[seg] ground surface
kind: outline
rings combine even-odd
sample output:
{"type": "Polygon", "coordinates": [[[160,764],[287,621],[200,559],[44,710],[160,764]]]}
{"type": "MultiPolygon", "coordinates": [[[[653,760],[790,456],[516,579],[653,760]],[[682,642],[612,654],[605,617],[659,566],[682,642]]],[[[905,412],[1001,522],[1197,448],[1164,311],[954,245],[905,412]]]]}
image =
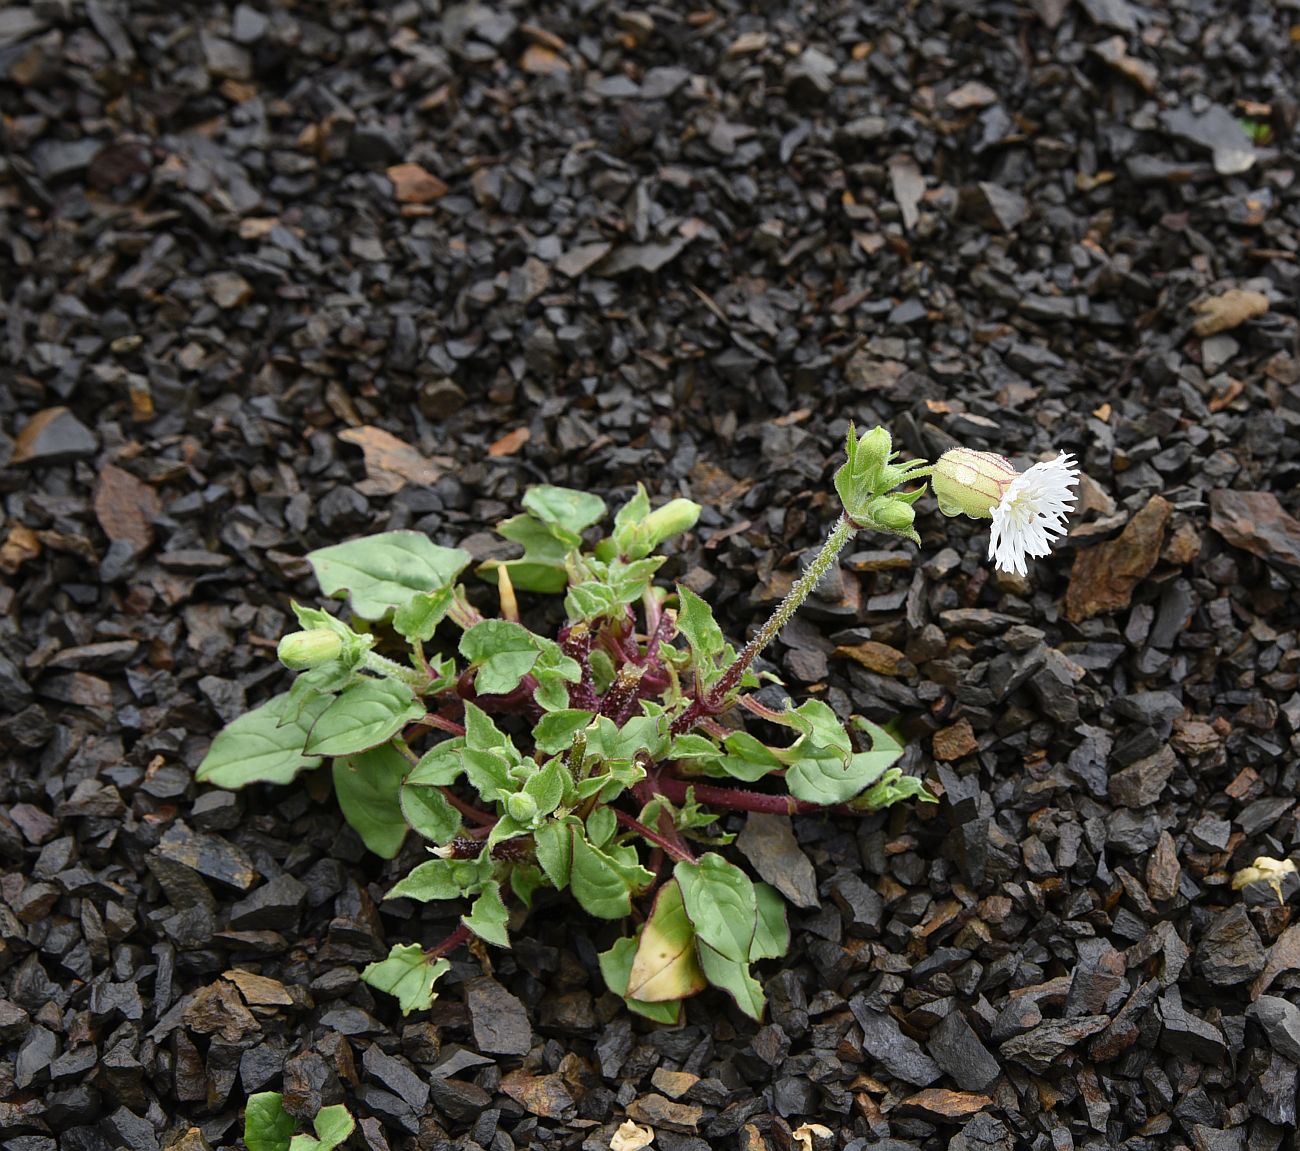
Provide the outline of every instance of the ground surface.
{"type": "Polygon", "coordinates": [[[818,1148],[1280,1147],[1295,1134],[1300,930],[1267,886],[1230,890],[1235,868],[1297,848],[1300,524],[1300,359],[1297,355],[1296,9],[1278,2],[655,5],[299,2],[273,8],[44,1],[0,10],[3,278],[0,589],[0,1146],[109,1149],[236,1144],[246,1093],[283,1086],[295,1111],[346,1099],[369,1147],[602,1147],[627,1115],[656,1129],[656,1148],[787,1147],[805,1122],[818,1148]],[[557,902],[486,975],[463,954],[432,1017],[404,1019],[357,976],[392,940],[437,940],[453,919],[379,903],[396,869],[369,858],[318,787],[229,795],[195,788],[191,773],[220,724],[287,684],[272,655],[292,596],[313,599],[305,551],[373,530],[411,526],[482,550],[526,485],[545,479],[623,498],[637,480],[710,507],[672,573],[707,591],[737,638],[756,623],[835,515],[828,482],[847,420],[888,423],[907,452],[932,456],[957,440],[1026,461],[1068,449],[1090,476],[1071,540],[1024,583],[988,572],[985,533],[924,511],[921,549],[866,540],[772,658],[790,686],[875,718],[903,716],[910,767],[945,795],[942,805],[863,820],[797,820],[821,905],[795,911],[792,957],[764,967],[771,1019],[759,1030],[714,992],[690,1004],[687,1027],[657,1031],[628,1017],[604,991],[593,958],[611,931],[557,902]]]}

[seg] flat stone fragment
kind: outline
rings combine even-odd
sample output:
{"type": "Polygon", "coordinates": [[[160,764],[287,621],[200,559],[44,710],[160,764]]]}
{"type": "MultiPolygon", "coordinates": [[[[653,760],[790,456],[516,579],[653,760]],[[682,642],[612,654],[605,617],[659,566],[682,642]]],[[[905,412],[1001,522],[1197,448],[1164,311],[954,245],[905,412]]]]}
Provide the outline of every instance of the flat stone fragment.
{"type": "Polygon", "coordinates": [[[395,199],[400,203],[427,204],[448,194],[449,187],[445,182],[416,163],[405,163],[389,167],[385,173],[393,186],[395,199]]]}
{"type": "Polygon", "coordinates": [[[927,1088],[903,1099],[899,1105],[899,1114],[915,1115],[942,1122],[952,1122],[965,1119],[991,1106],[993,1102],[989,1096],[977,1093],[956,1091],[940,1088],[927,1088]]]}
{"type": "MultiPolygon", "coordinates": [[[[501,1090],[533,1114],[544,1118],[565,1120],[570,1117],[575,1107],[574,1100],[560,1074],[556,1073],[535,1077],[522,1069],[507,1074],[501,1084],[501,1090]]],[[[670,1107],[675,1108],[684,1106],[663,1101],[670,1107]]],[[[632,1110],[630,1105],[627,1113],[632,1116],[632,1110]]]]}
{"type": "Polygon", "coordinates": [[[811,908],[820,906],[815,872],[812,864],[800,849],[793,832],[790,817],[764,813],[750,813],[735,845],[753,866],[762,879],[773,886],[796,907],[811,908]]]}
{"type": "Polygon", "coordinates": [[[246,892],[256,880],[257,874],[250,859],[242,850],[220,836],[194,832],[178,821],[163,836],[155,852],[162,860],[183,866],[197,874],[246,892]]]}
{"type": "MultiPolygon", "coordinates": [[[[947,1151],[1013,1151],[1015,1143],[1011,1132],[1003,1122],[987,1112],[981,1112],[973,1117],[965,1126],[959,1134],[952,1138],[948,1145],[947,1151]]],[[[905,1144],[910,1147],[916,1144],[905,1144]]]]}
{"type": "Polygon", "coordinates": [[[1108,784],[1109,797],[1116,803],[1129,808],[1141,808],[1157,802],[1177,767],[1177,759],[1169,747],[1165,746],[1152,755],[1139,760],[1110,777],[1108,784]]]}
{"type": "Polygon", "coordinates": [[[1224,106],[1215,104],[1199,115],[1185,105],[1165,111],[1161,117],[1166,130],[1173,135],[1211,151],[1215,170],[1220,175],[1237,175],[1249,170],[1256,163],[1256,153],[1253,143],[1243,128],[1237,115],[1224,106]]]}
{"type": "Polygon", "coordinates": [[[1166,527],[1172,515],[1172,504],[1155,494],[1133,518],[1118,537],[1080,551],[1075,558],[1065,599],[1065,613],[1068,619],[1077,623],[1103,613],[1128,607],[1135,588],[1150,572],[1157,562],[1163,545],[1166,527]]]}
{"type": "Polygon", "coordinates": [[[53,464],[87,458],[94,454],[98,446],[97,437],[68,408],[60,406],[38,411],[24,426],[15,439],[11,464],[53,464]]]}
{"type": "Polygon", "coordinates": [[[656,1128],[661,1128],[688,1133],[695,1133],[704,1110],[700,1105],[677,1103],[653,1092],[629,1103],[626,1108],[629,1118],[656,1128]]]}
{"type": "Polygon", "coordinates": [[[952,762],[972,753],[978,749],[978,744],[970,721],[963,717],[955,723],[936,732],[933,737],[933,749],[935,758],[944,762],[952,762]]]}
{"type": "Polygon", "coordinates": [[[478,1049],[486,1054],[523,1056],[528,1053],[532,1044],[532,1035],[527,1009],[519,999],[490,977],[482,977],[465,984],[466,1003],[478,1049]]]}
{"type": "Polygon", "coordinates": [[[1260,1026],[1274,1050],[1300,1065],[1300,1007],[1279,996],[1264,995],[1247,1009],[1247,1015],[1260,1026]]]}
{"type": "Polygon", "coordinates": [[[1214,490],[1209,493],[1210,527],[1230,544],[1260,557],[1281,570],[1294,583],[1300,584],[1300,521],[1289,515],[1272,492],[1246,492],[1231,490],[1214,490]]]}
{"type": "Polygon", "coordinates": [[[1111,1023],[1108,1015],[1094,1015],[1062,1020],[1046,1020],[1030,1030],[1003,1043],[999,1049],[1001,1055],[1039,1073],[1047,1072],[1062,1055],[1084,1039],[1105,1029],[1111,1023]]]}
{"type": "Polygon", "coordinates": [[[926,1046],[931,1058],[966,1092],[982,1092],[988,1090],[1001,1073],[1000,1065],[959,1010],[953,1010],[928,1034],[926,1046]]]}
{"type": "Polygon", "coordinates": [[[1266,958],[1264,948],[1243,903],[1236,903],[1215,917],[1203,935],[1195,953],[1202,975],[1211,983],[1221,986],[1230,987],[1252,980],[1262,972],[1266,958]]]}
{"type": "Polygon", "coordinates": [[[1157,1002],[1156,1008],[1162,1024],[1160,1047],[1174,1055],[1185,1055],[1206,1062],[1221,1063],[1226,1057],[1228,1050],[1223,1031],[1187,1012],[1177,1000],[1168,995],[1157,1002]]]}
{"type": "Polygon", "coordinates": [[[851,1001],[850,1007],[863,1032],[862,1050],[880,1063],[891,1076],[919,1087],[928,1086],[941,1076],[942,1072],[938,1064],[924,1052],[918,1043],[902,1032],[896,1020],[891,1016],[879,1013],[868,1007],[864,998],[860,996],[851,1001]]]}

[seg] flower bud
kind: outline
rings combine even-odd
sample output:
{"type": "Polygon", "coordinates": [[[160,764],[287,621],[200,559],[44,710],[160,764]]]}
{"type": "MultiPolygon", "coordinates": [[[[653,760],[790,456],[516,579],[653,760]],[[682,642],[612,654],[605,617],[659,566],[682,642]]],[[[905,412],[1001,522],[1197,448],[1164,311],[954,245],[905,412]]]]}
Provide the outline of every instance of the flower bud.
{"type": "Polygon", "coordinates": [[[285,666],[293,670],[310,670],[337,659],[342,652],[343,642],[340,636],[333,631],[322,627],[290,634],[280,640],[277,651],[278,658],[285,666]]]}
{"type": "Polygon", "coordinates": [[[871,522],[883,530],[896,534],[910,536],[913,532],[915,512],[912,506],[901,500],[888,497],[882,497],[872,501],[868,509],[871,522]]]}
{"type": "Polygon", "coordinates": [[[956,448],[944,453],[935,464],[931,478],[931,484],[941,512],[950,518],[963,514],[976,519],[989,519],[1008,488],[1019,474],[1013,465],[1001,455],[964,448],[956,448]]]}
{"type": "Polygon", "coordinates": [[[639,544],[647,548],[647,554],[664,541],[693,527],[698,520],[701,510],[701,506],[686,498],[676,498],[647,515],[639,527],[639,544]]]}
{"type": "Polygon", "coordinates": [[[523,825],[530,825],[536,818],[538,814],[538,807],[534,797],[524,792],[517,792],[506,797],[505,806],[507,814],[517,823],[523,825]]]}
{"type": "Polygon", "coordinates": [[[870,477],[876,475],[886,466],[893,452],[891,435],[885,428],[878,426],[862,434],[858,442],[854,453],[853,470],[857,477],[870,477]]]}

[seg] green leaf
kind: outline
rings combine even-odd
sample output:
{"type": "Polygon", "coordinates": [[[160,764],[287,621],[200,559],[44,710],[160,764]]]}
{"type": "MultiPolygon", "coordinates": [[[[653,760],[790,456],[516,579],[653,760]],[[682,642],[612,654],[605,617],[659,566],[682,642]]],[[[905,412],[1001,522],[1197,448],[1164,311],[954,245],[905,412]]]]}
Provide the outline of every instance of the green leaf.
{"type": "Polygon", "coordinates": [[[543,522],[557,526],[579,538],[584,530],[605,516],[607,507],[601,498],[583,491],[550,485],[540,485],[529,488],[522,500],[523,507],[543,522]]]}
{"type": "Polygon", "coordinates": [[[363,970],[361,978],[367,984],[398,998],[404,1015],[421,1010],[427,1010],[436,996],[432,989],[435,981],[451,967],[446,958],[430,959],[418,945],[393,945],[386,960],[370,964],[363,970]]]}
{"type": "Polygon", "coordinates": [[[679,885],[669,880],[658,892],[650,915],[643,928],[628,979],[627,995],[645,1002],[676,1001],[703,991],[707,982],[696,955],[696,934],[685,911],[679,885]]]}
{"type": "Polygon", "coordinates": [[[848,733],[833,710],[821,700],[810,699],[797,707],[771,717],[772,721],[794,728],[818,746],[838,751],[843,759],[852,753],[852,744],[848,733]]]}
{"type": "Polygon", "coordinates": [[[762,959],[783,957],[788,950],[790,938],[785,902],[775,888],[765,883],[754,884],[757,906],[756,932],[747,958],[752,962],[762,959]]]}
{"type": "Polygon", "coordinates": [[[498,729],[489,715],[475,704],[467,701],[464,706],[465,729],[464,746],[474,750],[500,750],[515,762],[518,758],[508,737],[498,729]]]}
{"type": "Polygon", "coordinates": [[[617,606],[621,606],[610,587],[597,580],[586,580],[569,588],[565,600],[566,617],[572,622],[594,620],[608,614],[617,606]]]}
{"type": "Polygon", "coordinates": [[[483,694],[503,694],[512,691],[532,669],[539,655],[538,637],[519,624],[506,620],[488,619],[475,624],[462,634],[459,651],[477,670],[474,689],[483,694]]]}
{"type": "Polygon", "coordinates": [[[407,725],[425,714],[424,706],[416,701],[410,688],[394,680],[364,678],[355,682],[334,699],[317,717],[311,729],[305,750],[310,754],[328,756],[350,755],[385,743],[407,725]]]}
{"type": "Polygon", "coordinates": [[[439,845],[446,844],[458,834],[462,824],[461,815],[446,798],[438,787],[429,787],[412,784],[408,782],[400,788],[399,801],[401,812],[408,825],[422,836],[439,845]]]}
{"type": "Polygon", "coordinates": [[[355,1121],[345,1105],[339,1104],[322,1108],[317,1114],[313,1122],[315,1136],[303,1134],[294,1136],[288,1151],[332,1151],[346,1140],[352,1133],[356,1126],[355,1121]]]}
{"type": "Polygon", "coordinates": [[[410,642],[430,642],[438,625],[446,616],[454,601],[455,595],[454,588],[446,586],[427,593],[419,592],[394,612],[393,627],[410,642]]]}
{"type": "Polygon", "coordinates": [[[391,859],[397,855],[405,838],[407,827],[400,800],[403,779],[410,764],[390,743],[357,755],[333,759],[332,770],[335,793],[345,819],[358,833],[369,850],[382,858],[391,859]]]}
{"type": "Polygon", "coordinates": [[[617,919],[630,915],[632,891],[641,891],[653,881],[653,874],[636,864],[635,849],[629,848],[631,855],[617,849],[606,851],[594,847],[575,825],[569,825],[572,842],[572,865],[570,885],[576,899],[588,913],[600,918],[617,919]]]}
{"type": "Polygon", "coordinates": [[[555,757],[541,770],[527,780],[522,790],[535,801],[539,818],[549,815],[560,805],[566,791],[566,783],[571,784],[568,770],[561,759],[555,757]]]}
{"type": "Polygon", "coordinates": [[[460,753],[465,741],[460,737],[454,737],[436,745],[422,756],[406,777],[406,783],[411,786],[432,787],[448,786],[458,779],[463,770],[460,753]]]}
{"type": "Polygon", "coordinates": [[[547,880],[542,871],[534,865],[523,862],[517,862],[512,865],[510,872],[510,884],[514,895],[531,911],[533,896],[537,889],[546,884],[547,880]]]}
{"type": "Polygon", "coordinates": [[[853,801],[853,806],[865,810],[877,810],[901,801],[914,798],[924,802],[934,803],[938,802],[937,798],[928,791],[920,778],[903,774],[900,768],[890,768],[877,783],[864,792],[853,801]]]}
{"type": "Polygon", "coordinates": [[[595,847],[599,848],[604,846],[613,836],[617,827],[617,818],[612,808],[605,806],[598,806],[588,815],[586,823],[586,831],[589,842],[595,847]]]}
{"type": "Polygon", "coordinates": [[[803,742],[797,749],[800,757],[786,770],[786,783],[790,794],[800,800],[825,805],[832,805],[847,802],[879,778],[884,770],[882,759],[889,763],[898,757],[875,752],[854,753],[846,763],[836,751],[803,742]]]}
{"type": "Polygon", "coordinates": [[[477,751],[466,748],[460,752],[466,776],[483,800],[490,803],[503,798],[515,790],[510,774],[510,764],[501,753],[477,751]]]}
{"type": "Polygon", "coordinates": [[[680,1016],[681,1006],[680,1001],[669,1001],[661,1003],[649,1003],[627,998],[626,993],[627,984],[637,948],[637,938],[626,937],[620,939],[608,950],[598,955],[602,976],[611,991],[623,998],[630,1010],[662,1024],[675,1024],[680,1016]]]}
{"type": "Polygon", "coordinates": [[[278,1092],[261,1092],[249,1096],[245,1110],[244,1141],[248,1151],[287,1151],[297,1121],[283,1109],[282,1094],[278,1092]]]}
{"type": "Polygon", "coordinates": [[[603,694],[612,684],[617,674],[611,656],[602,649],[593,649],[588,658],[592,672],[594,689],[599,694],[603,694]]]}
{"type": "Polygon", "coordinates": [[[569,748],[575,734],[589,725],[595,714],[589,711],[574,709],[561,709],[544,714],[534,727],[534,741],[538,750],[546,754],[556,754],[569,748]]]}
{"type": "Polygon", "coordinates": [[[534,832],[534,845],[536,857],[547,877],[557,890],[562,890],[569,885],[572,867],[572,835],[569,823],[553,820],[545,823],[534,832]]]}
{"type": "Polygon", "coordinates": [[[673,738],[669,750],[669,757],[676,759],[714,758],[722,756],[722,751],[710,738],[694,733],[689,733],[673,738]]]}
{"type": "Polygon", "coordinates": [[[501,896],[499,883],[493,880],[485,883],[469,914],[462,917],[462,921],[476,935],[488,942],[503,948],[510,948],[507,930],[508,913],[501,896]]]}
{"type": "Polygon", "coordinates": [[[485,562],[476,569],[479,575],[495,583],[496,568],[506,567],[515,590],[553,594],[565,589],[569,579],[564,559],[578,545],[557,538],[553,527],[528,514],[514,516],[497,526],[497,532],[505,538],[524,546],[524,557],[507,561],[491,560],[485,562]]]}
{"type": "Polygon", "coordinates": [[[673,873],[680,885],[686,910],[700,939],[726,958],[743,964],[747,962],[755,933],[757,909],[754,885],[745,873],[715,853],[706,853],[696,863],[678,862],[673,873]]]}
{"type": "Polygon", "coordinates": [[[463,886],[456,869],[456,861],[436,858],[418,864],[386,893],[385,899],[408,898],[420,902],[442,901],[460,897],[463,892],[463,886]]]}
{"type": "Polygon", "coordinates": [[[680,632],[685,636],[697,662],[706,666],[711,666],[713,657],[721,653],[725,646],[725,639],[713,616],[712,610],[706,602],[684,585],[678,584],[677,589],[680,607],[677,623],[680,632]]]}
{"type": "Polygon", "coordinates": [[[323,592],[330,597],[346,590],[350,595],[352,610],[362,619],[379,620],[389,611],[407,605],[416,592],[430,592],[451,585],[473,558],[462,549],[439,547],[421,533],[411,531],[393,531],[310,552],[306,557],[313,567],[323,592]]]}
{"type": "Polygon", "coordinates": [[[749,972],[746,963],[736,961],[722,955],[711,947],[701,944],[698,949],[700,964],[709,982],[729,993],[744,1013],[757,1021],[761,1020],[765,1004],[765,998],[761,987],[749,972]]]}
{"type": "Polygon", "coordinates": [[[328,696],[319,696],[306,702],[295,719],[287,720],[285,713],[290,706],[290,694],[285,692],[238,718],[217,734],[196,773],[196,780],[235,790],[254,782],[288,783],[301,771],[319,766],[320,758],[304,752],[311,724],[330,702],[328,696]]]}

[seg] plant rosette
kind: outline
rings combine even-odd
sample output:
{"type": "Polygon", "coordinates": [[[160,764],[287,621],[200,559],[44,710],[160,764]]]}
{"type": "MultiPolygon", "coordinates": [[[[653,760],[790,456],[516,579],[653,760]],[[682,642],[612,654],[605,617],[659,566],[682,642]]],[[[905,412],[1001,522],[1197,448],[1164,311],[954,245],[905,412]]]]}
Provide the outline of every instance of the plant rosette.
{"type": "Polygon", "coordinates": [[[196,774],[199,781],[230,788],[289,781],[326,765],[343,815],[373,853],[394,860],[413,835],[428,852],[387,894],[421,903],[456,901],[463,910],[457,930],[432,948],[403,942],[362,972],[365,982],[396,997],[404,1013],[428,1009],[452,951],[471,938],[509,948],[511,909],[527,911],[543,888],[567,893],[594,918],[640,922],[599,957],[605,981],[632,1010],[664,1023],[679,1019],[682,1001],[712,985],[725,991],[747,1015],[760,1019],[765,1001],[753,964],[786,954],[790,938],[781,896],[728,859],[718,819],[726,813],[870,812],[909,799],[934,801],[918,777],[899,768],[905,749],[889,729],[858,716],[846,723],[819,699],[772,709],[757,701],[754,663],[860,530],[885,531],[917,542],[914,505],[932,476],[942,512],[993,520],[992,556],[1018,570],[1062,532],[1074,475],[1067,456],[1021,473],[988,453],[948,453],[936,464],[897,461],[888,432],[876,427],[859,438],[850,426],[846,461],[834,477],[843,510],[814,559],[758,633],[739,651],[727,640],[707,602],[687,588],[657,585],[662,544],[694,527],[701,508],[679,497],[654,510],[642,485],[615,515],[608,535],[598,533],[607,505],[593,494],[543,484],[525,493],[522,511],[497,529],[523,554],[478,565],[476,575],[496,586],[499,615],[485,616],[461,581],[472,557],[413,532],[393,531],[317,550],[307,555],[323,594],[348,600],[348,617],[294,604],[300,630],[282,639],[277,654],[296,677],[289,689],[235,720],[217,735],[196,774]],[[563,595],[564,621],[552,635],[527,625],[519,595],[563,595]]]}

